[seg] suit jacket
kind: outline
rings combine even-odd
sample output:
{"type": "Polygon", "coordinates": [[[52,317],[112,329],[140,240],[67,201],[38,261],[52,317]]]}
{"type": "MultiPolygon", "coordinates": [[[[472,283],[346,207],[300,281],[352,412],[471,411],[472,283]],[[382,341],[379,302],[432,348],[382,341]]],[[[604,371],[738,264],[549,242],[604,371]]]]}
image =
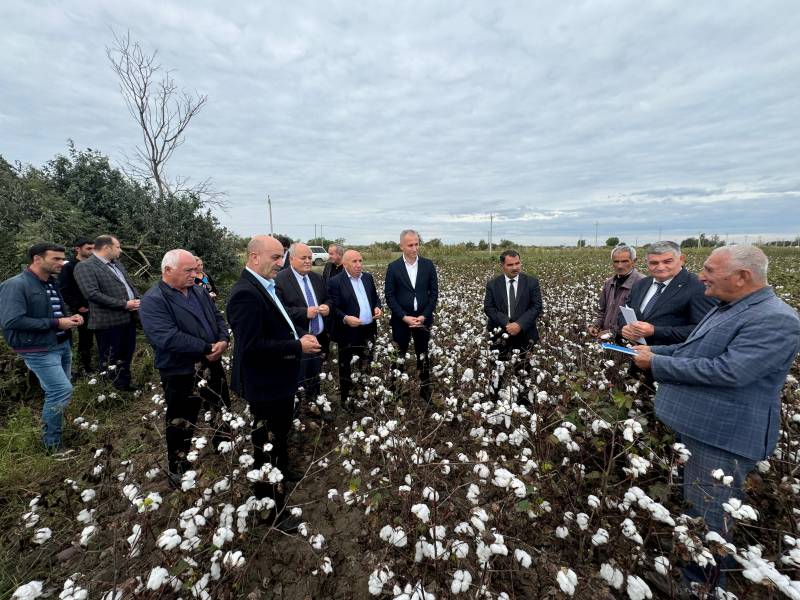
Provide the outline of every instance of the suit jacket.
{"type": "MultiPolygon", "coordinates": [[[[276,286],[277,292],[287,312],[297,327],[305,331],[310,331],[310,321],[307,317],[307,310],[308,306],[304,290],[298,282],[293,269],[290,268],[279,272],[276,278],[276,286]]],[[[318,305],[326,304],[330,307],[327,288],[320,275],[312,271],[307,275],[317,301],[318,305]]],[[[331,320],[330,313],[328,317],[323,317],[324,329],[323,334],[330,333],[331,320]]]]}
{"type": "Polygon", "coordinates": [[[65,263],[58,277],[59,289],[64,300],[72,313],[78,313],[78,309],[83,307],[88,308],[88,302],[81,292],[74,275],[74,268],[80,261],[74,258],[65,263]]]}
{"type": "MultiPolygon", "coordinates": [[[[126,288],[113,272],[111,268],[96,256],[93,255],[87,259],[78,263],[74,269],[74,275],[81,292],[88,301],[90,310],[88,324],[89,329],[99,330],[131,323],[134,318],[133,314],[126,309],[128,298],[126,288]]],[[[140,297],[124,266],[117,260],[116,265],[133,291],[135,299],[140,297]]]]}
{"type": "Polygon", "coordinates": [[[522,330],[519,335],[525,336],[521,339],[537,342],[539,337],[536,321],[542,310],[542,301],[539,283],[537,278],[520,272],[516,288],[516,305],[512,312],[512,318],[508,318],[508,296],[505,275],[501,275],[492,279],[487,283],[484,301],[484,311],[488,318],[487,325],[488,330],[492,331],[497,328],[503,328],[510,322],[516,322],[521,326],[522,330]]]}
{"type": "Polygon", "coordinates": [[[187,291],[196,299],[211,330],[211,336],[202,325],[198,315],[189,310],[179,297],[180,293],[162,281],[160,281],[144,294],[140,308],[140,320],[145,334],[155,351],[155,365],[164,375],[175,374],[193,373],[195,363],[199,362],[210,350],[209,345],[219,341],[228,341],[229,337],[227,324],[221,312],[217,309],[207,291],[199,286],[191,286],[187,291]]]}
{"type": "Polygon", "coordinates": [[[438,277],[432,261],[426,258],[418,257],[416,284],[412,286],[405,264],[403,256],[390,263],[387,268],[384,291],[387,304],[391,310],[391,323],[393,327],[402,324],[403,317],[425,315],[424,326],[429,327],[433,324],[434,313],[438,299],[438,277]],[[413,309],[415,297],[417,301],[417,310],[413,309]]]}
{"type": "Polygon", "coordinates": [[[713,308],[683,343],[669,346],[653,346],[652,374],[659,385],[655,402],[656,414],[660,420],[681,434],[752,460],[762,460],[771,454],[777,442],[781,416],[781,395],[787,374],[800,348],[800,321],[796,311],[775,296],[772,288],[766,287],[730,305],[713,308]]]}
{"type": "MultiPolygon", "coordinates": [[[[684,341],[709,310],[718,303],[705,295],[705,288],[696,275],[683,268],[679,272],[664,290],[649,313],[643,316],[640,308],[643,300],[653,283],[654,277],[645,277],[635,283],[628,298],[628,306],[636,312],[637,319],[650,323],[655,327],[654,334],[646,339],[647,345],[660,344],[674,344],[684,341]]],[[[624,319],[620,313],[618,320],[620,331],[624,323],[624,319]]]]}
{"type": "MultiPolygon", "coordinates": [[[[234,391],[256,409],[268,408],[270,404],[291,396],[297,391],[299,370],[302,353],[301,343],[294,335],[291,328],[271,296],[251,273],[244,268],[239,279],[233,287],[227,303],[227,317],[234,336],[231,384],[234,391]]],[[[298,336],[305,332],[298,331],[298,336]]]]}
{"type": "MultiPolygon", "coordinates": [[[[341,273],[328,280],[328,293],[333,313],[333,338],[337,343],[358,345],[363,344],[366,339],[375,335],[378,327],[374,319],[368,326],[351,327],[343,323],[344,316],[354,316],[358,317],[360,313],[358,301],[347,271],[343,269],[341,273]]],[[[363,271],[361,277],[370,306],[370,311],[374,312],[374,308],[383,306],[378,296],[372,275],[363,271]]]]}

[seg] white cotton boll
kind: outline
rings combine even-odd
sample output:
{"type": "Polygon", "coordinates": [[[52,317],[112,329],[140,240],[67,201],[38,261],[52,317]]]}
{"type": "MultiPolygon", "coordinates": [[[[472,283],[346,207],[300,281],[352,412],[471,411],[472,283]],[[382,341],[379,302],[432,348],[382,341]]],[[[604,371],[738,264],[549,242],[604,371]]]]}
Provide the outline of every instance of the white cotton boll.
{"type": "Polygon", "coordinates": [[[600,508],[601,504],[600,500],[597,496],[593,495],[589,495],[587,499],[587,503],[589,507],[596,510],[596,509],[600,508]]]}
{"type": "Polygon", "coordinates": [[[720,480],[724,477],[724,472],[723,470],[718,468],[719,469],[716,469],[711,472],[711,476],[715,479],[720,480]]]}
{"type": "Polygon", "coordinates": [[[567,527],[563,526],[558,526],[555,531],[555,534],[557,538],[561,539],[565,539],[569,535],[569,531],[567,527]]]}
{"type": "Polygon", "coordinates": [[[185,492],[196,487],[196,483],[195,478],[196,476],[196,472],[192,470],[186,472],[182,475],[181,482],[181,490],[185,492]]]}
{"type": "Polygon", "coordinates": [[[320,568],[326,575],[331,575],[333,572],[332,562],[330,558],[326,556],[327,557],[323,557],[322,563],[320,564],[320,568]]]}
{"type": "Polygon", "coordinates": [[[602,528],[599,528],[596,533],[592,536],[591,541],[594,546],[598,546],[605,545],[609,540],[609,535],[608,531],[602,528]]]}
{"type": "Polygon", "coordinates": [[[89,525],[83,529],[81,533],[79,542],[81,546],[87,546],[92,538],[95,536],[98,531],[98,527],[94,525],[89,525]]]}
{"type": "Polygon", "coordinates": [[[424,504],[416,504],[411,507],[411,512],[417,516],[423,523],[429,522],[430,516],[430,510],[428,506],[424,504]]]}
{"type": "Polygon", "coordinates": [[[633,575],[628,575],[626,590],[630,600],[643,600],[653,598],[652,593],[648,585],[640,577],[633,575]]]}
{"type": "Polygon", "coordinates": [[[148,590],[152,590],[154,591],[160,589],[168,580],[170,576],[168,570],[162,567],[154,567],[150,572],[146,586],[148,590]]]}
{"type": "Polygon", "coordinates": [[[622,532],[624,536],[639,545],[643,545],[643,541],[641,537],[638,533],[636,526],[630,518],[626,518],[621,525],[622,532]]]}
{"type": "Polygon", "coordinates": [[[451,583],[451,592],[454,594],[458,594],[467,591],[472,581],[471,574],[465,570],[457,570],[453,575],[453,579],[451,583]]]}
{"type": "Polygon", "coordinates": [[[654,565],[655,569],[659,574],[664,575],[668,575],[670,568],[670,564],[668,558],[664,556],[658,556],[654,558],[654,565]]]}
{"type": "Polygon", "coordinates": [[[624,576],[621,570],[612,566],[608,563],[602,563],[600,570],[600,577],[604,580],[612,587],[619,590],[622,586],[624,582],[624,576]]]}
{"type": "Polygon", "coordinates": [[[13,599],[18,600],[34,600],[42,595],[43,581],[31,581],[17,588],[12,596],[13,599]]]}
{"type": "Polygon", "coordinates": [[[767,460],[763,460],[756,463],[757,470],[758,468],[759,473],[764,474],[768,473],[771,467],[770,462],[767,460]]]}
{"type": "Polygon", "coordinates": [[[582,513],[582,512],[577,514],[575,518],[576,522],[581,530],[587,530],[590,519],[586,513],[582,513]]]}
{"type": "Polygon", "coordinates": [[[32,540],[36,545],[41,545],[48,541],[52,536],[52,530],[45,527],[36,530],[33,536],[32,540]]]}
{"type": "Polygon", "coordinates": [[[93,500],[96,496],[95,490],[91,489],[86,489],[81,492],[80,498],[83,502],[87,503],[93,500]]]}
{"type": "Polygon", "coordinates": [[[338,489],[332,488],[328,490],[328,492],[327,496],[328,500],[335,500],[339,495],[338,489]]]}
{"type": "Polygon", "coordinates": [[[460,540],[454,540],[451,544],[451,551],[454,556],[459,559],[463,559],[467,557],[469,553],[469,547],[468,543],[460,540]]]}
{"type": "Polygon", "coordinates": [[[308,539],[312,547],[316,550],[321,550],[325,544],[325,540],[324,536],[320,534],[317,534],[308,539]]]}
{"type": "Polygon", "coordinates": [[[368,583],[369,592],[371,595],[378,596],[382,594],[384,585],[386,585],[390,579],[394,577],[394,573],[387,567],[383,567],[375,570],[370,575],[368,583]]]}
{"type": "Polygon", "coordinates": [[[757,513],[750,505],[744,504],[739,498],[730,498],[728,502],[723,504],[723,509],[731,515],[735,519],[749,521],[757,521],[758,517],[757,513]]]}
{"type": "Polygon", "coordinates": [[[727,475],[722,478],[722,482],[724,486],[729,487],[731,486],[734,480],[734,476],[727,475]]]}
{"type": "Polygon", "coordinates": [[[294,506],[296,507],[292,507],[290,512],[293,517],[301,517],[303,513],[302,508],[300,507],[294,506]]]}
{"type": "Polygon", "coordinates": [[[238,551],[229,551],[225,553],[222,563],[226,568],[233,569],[237,569],[245,566],[246,560],[242,552],[237,550],[238,551]]]}
{"type": "Polygon", "coordinates": [[[145,475],[148,480],[152,480],[153,479],[159,475],[161,471],[161,469],[157,468],[153,468],[146,471],[145,475]]]}
{"type": "Polygon", "coordinates": [[[238,461],[241,467],[246,469],[250,467],[255,461],[253,457],[249,454],[246,453],[239,456],[238,461]]]}
{"type": "Polygon", "coordinates": [[[104,594],[101,598],[101,600],[122,600],[123,596],[121,590],[110,590],[104,594]]]}
{"type": "Polygon", "coordinates": [[[161,533],[156,542],[158,547],[165,551],[171,551],[180,545],[181,541],[181,536],[178,534],[176,529],[167,529],[161,533]]]}
{"type": "Polygon", "coordinates": [[[203,448],[206,447],[206,446],[208,442],[206,437],[198,437],[192,439],[192,443],[198,450],[203,448]]]}
{"type": "Polygon", "coordinates": [[[218,548],[222,548],[226,542],[230,542],[234,536],[234,532],[230,528],[226,527],[219,527],[215,532],[213,536],[212,541],[213,545],[218,548]]]}
{"type": "Polygon", "coordinates": [[[516,549],[514,553],[514,557],[521,566],[526,569],[530,567],[532,563],[532,559],[529,553],[521,549],[516,549]]]}
{"type": "Polygon", "coordinates": [[[127,541],[131,548],[131,549],[127,557],[132,558],[137,557],[140,553],[139,545],[141,540],[142,532],[142,527],[138,524],[134,524],[132,528],[133,533],[127,537],[127,541]]]}
{"type": "Polygon", "coordinates": [[[561,590],[566,594],[570,596],[573,596],[578,582],[577,577],[573,570],[563,566],[557,573],[557,581],[561,590]]]}
{"type": "Polygon", "coordinates": [[[83,508],[79,513],[76,518],[77,521],[84,524],[88,524],[93,521],[93,517],[95,513],[95,509],[87,509],[83,508]]]}
{"type": "Polygon", "coordinates": [[[423,489],[422,495],[424,499],[435,502],[439,500],[439,493],[433,488],[428,486],[423,489]]]}

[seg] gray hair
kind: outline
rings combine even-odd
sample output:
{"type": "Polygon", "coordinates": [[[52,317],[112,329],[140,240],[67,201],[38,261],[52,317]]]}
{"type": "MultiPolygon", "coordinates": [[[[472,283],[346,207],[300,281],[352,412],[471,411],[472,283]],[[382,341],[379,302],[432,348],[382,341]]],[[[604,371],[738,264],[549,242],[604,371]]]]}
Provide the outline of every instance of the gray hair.
{"type": "Polygon", "coordinates": [[[678,258],[681,254],[681,250],[679,245],[671,241],[658,241],[647,246],[646,251],[646,255],[658,255],[668,253],[672,253],[678,258]]]}
{"type": "Polygon", "coordinates": [[[328,249],[329,251],[331,246],[332,247],[333,247],[336,254],[340,255],[338,256],[343,256],[345,250],[344,250],[343,246],[342,246],[338,244],[329,244],[328,249]]]}
{"type": "Polygon", "coordinates": [[[289,246],[288,250],[288,254],[290,257],[294,257],[297,253],[297,248],[302,245],[302,246],[306,246],[308,245],[301,242],[294,242],[289,246]]]}
{"type": "Polygon", "coordinates": [[[402,242],[405,237],[409,235],[411,235],[415,236],[418,240],[419,241],[421,239],[419,234],[416,230],[410,229],[405,229],[401,231],[399,241],[402,242]]]}
{"type": "Polygon", "coordinates": [[[622,252],[627,252],[629,255],[631,260],[635,261],[637,257],[637,253],[635,247],[630,246],[625,244],[619,244],[612,250],[611,255],[612,261],[615,255],[622,252]]]}
{"type": "Polygon", "coordinates": [[[754,280],[758,283],[766,283],[769,263],[769,259],[760,248],[748,245],[736,245],[719,247],[713,250],[711,254],[726,253],[730,256],[731,266],[732,270],[737,269],[749,270],[753,275],[754,280]]]}
{"type": "Polygon", "coordinates": [[[173,249],[165,253],[162,259],[161,264],[161,273],[165,272],[166,268],[176,269],[178,265],[180,259],[181,253],[186,253],[192,255],[188,251],[181,249],[173,249]]]}

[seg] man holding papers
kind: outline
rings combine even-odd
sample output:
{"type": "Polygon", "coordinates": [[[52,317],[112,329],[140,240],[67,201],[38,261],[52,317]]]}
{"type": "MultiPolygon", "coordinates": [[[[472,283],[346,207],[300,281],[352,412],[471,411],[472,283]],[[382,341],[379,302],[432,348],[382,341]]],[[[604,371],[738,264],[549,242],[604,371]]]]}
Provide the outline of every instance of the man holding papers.
{"type": "Polygon", "coordinates": [[[647,267],[651,276],[641,279],[632,286],[627,305],[635,311],[637,322],[626,325],[622,313],[618,317],[622,335],[629,340],[645,339],[648,344],[672,344],[684,341],[704,316],[716,303],[705,295],[703,286],[695,275],[684,269],[685,257],[681,254],[680,247],[672,241],[658,241],[647,248],[647,267]]]}
{"type": "MultiPolygon", "coordinates": [[[[742,498],[744,479],[757,462],[770,456],[777,443],[781,418],[781,394],[786,377],[800,346],[800,320],[795,310],[778,298],[766,282],[768,259],[760,249],[747,246],[734,246],[715,249],[705,263],[700,276],[706,295],[721,301],[701,321],[685,342],[672,345],[636,346],[633,359],[639,368],[650,370],[659,387],[655,399],[656,416],[677,432],[691,454],[684,471],[684,499],[693,506],[690,514],[704,517],[707,527],[730,539],[732,520],[722,506],[732,498],[742,498]],[[725,485],[711,475],[716,468],[733,477],[732,485],[725,485]]],[[[702,570],[695,565],[684,570],[687,580],[709,578],[708,584],[715,585],[719,571],[702,570]]]]}
{"type": "Polygon", "coordinates": [[[625,305],[634,284],[645,276],[635,269],[636,253],[636,248],[622,244],[614,248],[611,254],[612,264],[615,275],[605,280],[599,301],[599,306],[593,323],[587,328],[590,336],[597,337],[606,332],[610,332],[619,337],[621,326],[618,319],[621,307],[625,305]]]}

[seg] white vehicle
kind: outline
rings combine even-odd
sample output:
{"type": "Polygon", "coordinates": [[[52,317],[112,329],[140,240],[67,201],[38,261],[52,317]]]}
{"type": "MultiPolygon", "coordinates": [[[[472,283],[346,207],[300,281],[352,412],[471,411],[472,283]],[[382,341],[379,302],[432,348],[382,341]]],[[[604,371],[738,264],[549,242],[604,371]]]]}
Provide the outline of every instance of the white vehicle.
{"type": "Polygon", "coordinates": [[[329,256],[327,251],[323,247],[319,246],[310,246],[312,253],[312,263],[317,266],[322,265],[328,260],[329,256]]]}

